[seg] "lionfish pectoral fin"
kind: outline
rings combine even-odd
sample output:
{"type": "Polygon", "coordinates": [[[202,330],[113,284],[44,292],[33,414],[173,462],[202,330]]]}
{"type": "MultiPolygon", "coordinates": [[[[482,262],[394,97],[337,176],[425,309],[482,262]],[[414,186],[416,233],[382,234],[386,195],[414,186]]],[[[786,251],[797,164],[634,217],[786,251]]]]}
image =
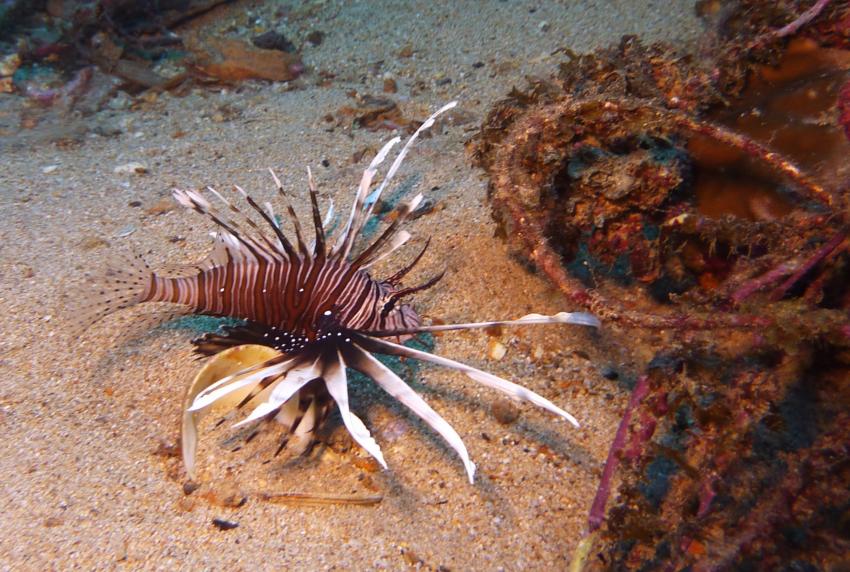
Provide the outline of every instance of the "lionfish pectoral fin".
{"type": "Polygon", "coordinates": [[[372,331],[367,334],[371,337],[393,337],[401,335],[413,335],[421,333],[427,333],[457,330],[480,329],[495,326],[513,326],[537,324],[566,324],[579,325],[597,328],[601,327],[601,322],[596,316],[583,312],[560,312],[553,315],[545,315],[532,313],[515,320],[505,320],[467,323],[445,324],[426,326],[418,326],[414,328],[372,331]]]}
{"type": "Polygon", "coordinates": [[[240,390],[249,390],[266,379],[282,375],[295,365],[296,359],[287,357],[281,355],[249,367],[220,379],[199,393],[188,408],[189,412],[196,412],[208,407],[231,394],[240,390]]]}
{"type": "Polygon", "coordinates": [[[191,388],[183,411],[181,431],[181,447],[184,466],[190,478],[195,478],[195,463],[198,439],[198,424],[206,412],[207,408],[218,402],[238,399],[244,393],[250,394],[252,387],[271,377],[279,376],[287,368],[288,362],[282,362],[284,356],[279,356],[244,369],[221,379],[210,385],[199,390],[191,388]]]}
{"type": "Polygon", "coordinates": [[[283,377],[277,383],[269,395],[267,401],[261,403],[244,419],[232,426],[236,428],[253,422],[279,410],[281,406],[295,395],[306,384],[320,376],[321,370],[319,359],[315,358],[291,367],[283,377]]]}
{"type": "Polygon", "coordinates": [[[130,307],[145,301],[149,292],[154,277],[154,273],[139,254],[112,253],[98,274],[87,274],[87,283],[76,298],[77,302],[69,304],[71,311],[68,317],[71,335],[77,336],[85,329],[105,316],[118,310],[130,307]]]}
{"type": "Polygon", "coordinates": [[[466,469],[470,484],[474,482],[475,467],[461,438],[454,428],[435,411],[411,388],[395,373],[360,347],[355,344],[344,352],[348,365],[372,379],[388,393],[416,414],[441,436],[457,453],[461,458],[466,469]]]}
{"type": "Polygon", "coordinates": [[[513,398],[529,402],[553,413],[565,419],[573,425],[579,428],[579,423],[572,415],[560,408],[550,401],[529,389],[489,373],[447,358],[394,343],[382,339],[361,335],[356,338],[357,343],[369,351],[411,358],[432,363],[460,371],[472,379],[486,386],[504,393],[513,398]]]}
{"type": "Polygon", "coordinates": [[[309,448],[314,442],[314,433],[320,421],[319,406],[316,399],[311,399],[307,408],[302,415],[299,410],[300,419],[296,419],[297,423],[291,428],[290,452],[295,455],[301,455],[307,453],[309,448]]]}
{"type": "Polygon", "coordinates": [[[353,439],[386,469],[387,465],[385,461],[380,447],[372,437],[367,427],[355,414],[350,411],[345,366],[342,356],[337,352],[335,357],[329,357],[324,364],[323,376],[328,392],[336,403],[343,421],[353,439]]]}
{"type": "Polygon", "coordinates": [[[276,421],[281,424],[286,432],[290,432],[294,429],[296,429],[299,421],[299,418],[303,413],[300,408],[298,399],[292,398],[283,403],[280,407],[278,412],[275,417],[276,421]]]}

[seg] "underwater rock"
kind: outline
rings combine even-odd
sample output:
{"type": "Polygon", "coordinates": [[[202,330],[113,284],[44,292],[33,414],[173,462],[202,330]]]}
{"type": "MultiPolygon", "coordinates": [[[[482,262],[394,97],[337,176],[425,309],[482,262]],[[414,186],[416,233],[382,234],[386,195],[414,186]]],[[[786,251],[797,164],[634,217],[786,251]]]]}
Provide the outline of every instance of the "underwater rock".
{"type": "Polygon", "coordinates": [[[222,81],[239,81],[254,79],[283,82],[295,79],[302,73],[304,68],[298,56],[276,50],[260,49],[237,40],[225,39],[210,39],[202,44],[195,46],[193,50],[197,58],[196,67],[204,73],[222,81]]]}

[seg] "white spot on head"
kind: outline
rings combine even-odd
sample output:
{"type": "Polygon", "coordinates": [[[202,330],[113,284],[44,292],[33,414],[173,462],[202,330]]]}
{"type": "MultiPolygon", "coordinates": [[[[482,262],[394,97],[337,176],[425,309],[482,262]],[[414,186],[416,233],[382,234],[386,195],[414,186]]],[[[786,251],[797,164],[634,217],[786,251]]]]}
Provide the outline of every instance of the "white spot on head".
{"type": "Polygon", "coordinates": [[[327,311],[323,312],[323,315],[328,316],[329,316],[333,313],[329,310],[325,310],[327,311]]]}
{"type": "Polygon", "coordinates": [[[225,292],[225,288],[223,286],[221,289],[220,287],[220,291],[221,293],[225,292]]]}

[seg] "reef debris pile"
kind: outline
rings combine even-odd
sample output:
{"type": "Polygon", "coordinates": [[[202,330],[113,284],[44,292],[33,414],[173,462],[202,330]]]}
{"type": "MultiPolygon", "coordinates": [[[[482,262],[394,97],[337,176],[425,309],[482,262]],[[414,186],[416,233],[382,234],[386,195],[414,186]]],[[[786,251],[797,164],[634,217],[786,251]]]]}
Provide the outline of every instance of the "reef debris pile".
{"type": "Polygon", "coordinates": [[[849,548],[850,495],[846,489],[850,366],[850,258],[848,236],[848,117],[850,53],[847,49],[850,9],[844,2],[699,2],[708,29],[695,55],[625,36],[618,46],[587,55],[572,54],[556,76],[516,90],[493,108],[470,147],[476,162],[488,172],[493,213],[513,251],[546,276],[573,302],[601,316],[614,336],[629,336],[631,353],[653,357],[645,371],[632,377],[631,398],[610,451],[588,522],[588,534],[574,556],[576,568],[679,569],[778,568],[790,562],[822,569],[843,563],[849,548]],[[646,333],[644,342],[635,344],[635,328],[646,333]],[[615,485],[619,492],[608,508],[615,485]]]}

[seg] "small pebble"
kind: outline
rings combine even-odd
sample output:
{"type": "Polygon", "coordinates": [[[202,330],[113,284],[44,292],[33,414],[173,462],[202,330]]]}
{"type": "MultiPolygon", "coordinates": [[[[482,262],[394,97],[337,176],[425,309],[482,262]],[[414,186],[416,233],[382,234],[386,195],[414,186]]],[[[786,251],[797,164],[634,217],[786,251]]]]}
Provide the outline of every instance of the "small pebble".
{"type": "Polygon", "coordinates": [[[147,214],[155,216],[165,214],[175,209],[175,205],[173,201],[167,198],[161,198],[158,202],[154,204],[145,211],[147,214]]]}
{"type": "Polygon", "coordinates": [[[214,518],[211,523],[220,530],[225,531],[235,529],[240,525],[238,523],[218,518],[214,518]]]}
{"type": "Polygon", "coordinates": [[[52,164],[54,165],[49,165],[42,168],[42,173],[44,174],[48,174],[52,173],[58,169],[60,165],[52,164]]]}
{"type": "Polygon", "coordinates": [[[80,241],[79,245],[82,250],[87,251],[93,250],[100,247],[108,246],[109,244],[106,240],[100,237],[96,236],[87,236],[80,241]]]}
{"type": "Polygon", "coordinates": [[[433,199],[429,198],[425,198],[418,206],[409,216],[409,220],[414,220],[420,217],[430,213],[434,211],[436,203],[433,199]]]}
{"type": "Polygon", "coordinates": [[[116,238],[121,238],[126,237],[134,233],[136,230],[135,226],[129,225],[124,227],[115,234],[116,238]]]}
{"type": "Polygon", "coordinates": [[[507,347],[502,344],[498,341],[494,339],[490,339],[488,342],[488,357],[493,360],[497,361],[502,359],[506,355],[507,351],[507,347]]]}
{"type": "Polygon", "coordinates": [[[617,380],[620,374],[612,367],[608,366],[604,366],[601,370],[601,375],[605,378],[609,380],[617,380]]]}
{"type": "Polygon", "coordinates": [[[314,46],[318,46],[322,44],[325,36],[324,32],[318,30],[314,30],[309,33],[306,37],[307,42],[314,46]]]}
{"type": "Polygon", "coordinates": [[[252,43],[257,47],[263,49],[276,50],[286,52],[292,52],[297,51],[295,47],[284,35],[274,31],[269,31],[252,38],[252,43]]]}
{"type": "Polygon", "coordinates": [[[233,483],[227,482],[219,485],[206,492],[202,496],[212,504],[218,506],[228,508],[238,508],[244,505],[247,501],[247,496],[233,483]]]}
{"type": "Polygon", "coordinates": [[[520,412],[519,408],[510,400],[505,398],[498,398],[491,404],[491,411],[498,422],[504,425],[508,425],[513,423],[518,419],[520,412]]]}
{"type": "Polygon", "coordinates": [[[117,166],[112,170],[116,174],[144,174],[148,172],[147,166],[141,163],[137,162],[131,162],[121,165],[117,166]]]}
{"type": "Polygon", "coordinates": [[[177,457],[181,454],[179,446],[175,443],[162,440],[159,441],[157,448],[153,452],[154,455],[165,457],[177,457]]]}
{"type": "Polygon", "coordinates": [[[48,528],[52,528],[60,526],[65,523],[63,517],[48,517],[44,522],[44,526],[48,528]]]}

